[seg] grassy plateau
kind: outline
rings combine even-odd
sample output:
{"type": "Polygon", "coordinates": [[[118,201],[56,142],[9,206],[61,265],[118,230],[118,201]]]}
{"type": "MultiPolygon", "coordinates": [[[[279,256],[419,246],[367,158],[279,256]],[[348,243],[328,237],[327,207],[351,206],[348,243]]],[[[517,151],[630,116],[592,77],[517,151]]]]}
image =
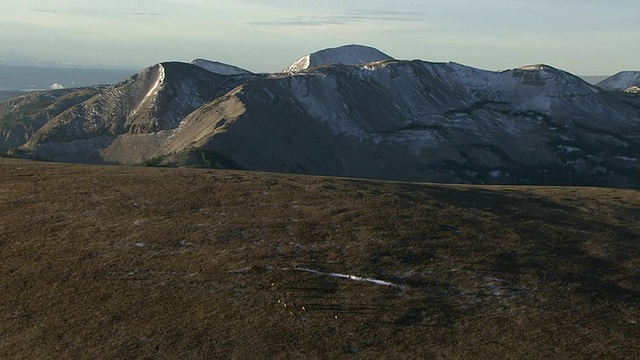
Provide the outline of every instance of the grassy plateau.
{"type": "Polygon", "coordinates": [[[213,170],[74,165],[0,159],[0,359],[151,359],[390,358],[541,358],[640,358],[640,191],[597,188],[436,185],[213,170]]]}

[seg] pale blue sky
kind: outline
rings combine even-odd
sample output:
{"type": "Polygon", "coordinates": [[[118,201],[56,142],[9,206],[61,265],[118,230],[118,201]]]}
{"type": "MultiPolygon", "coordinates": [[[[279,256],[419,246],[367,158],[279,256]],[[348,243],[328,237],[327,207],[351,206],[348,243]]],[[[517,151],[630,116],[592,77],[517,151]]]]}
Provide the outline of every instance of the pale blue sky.
{"type": "Polygon", "coordinates": [[[198,57],[229,63],[256,71],[278,71],[307,53],[329,47],[355,43],[373,46],[398,59],[421,59],[431,61],[453,61],[480,68],[498,70],[536,63],[545,63],[582,75],[607,75],[622,70],[640,70],[640,0],[337,0],[276,0],[272,1],[242,0],[222,1],[212,0],[0,0],[0,53],[13,51],[32,57],[49,60],[65,60],[140,68],[168,60],[188,61],[198,57]]]}

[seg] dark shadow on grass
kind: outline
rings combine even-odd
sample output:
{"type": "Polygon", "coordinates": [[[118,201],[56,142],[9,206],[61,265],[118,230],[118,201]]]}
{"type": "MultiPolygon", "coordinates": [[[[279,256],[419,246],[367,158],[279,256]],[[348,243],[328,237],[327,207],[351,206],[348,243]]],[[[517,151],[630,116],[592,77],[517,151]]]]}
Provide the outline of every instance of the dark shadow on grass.
{"type": "MultiPolygon", "coordinates": [[[[495,226],[505,228],[520,236],[519,249],[491,256],[483,266],[500,273],[512,275],[511,280],[517,281],[520,274],[534,274],[543,280],[563,283],[574,282],[579,284],[581,291],[614,299],[624,298],[630,301],[640,302],[640,292],[615,282],[610,278],[628,271],[612,260],[639,257],[637,240],[640,236],[633,228],[597,221],[592,215],[585,219],[584,213],[572,205],[523,191],[512,191],[500,189],[442,187],[416,184],[362,182],[358,184],[347,182],[353,187],[370,191],[379,187],[395,195],[395,206],[418,207],[424,203],[436,203],[444,209],[455,209],[459,212],[477,211],[494,215],[500,220],[495,226]],[[606,257],[592,254],[586,250],[587,237],[606,234],[609,247],[606,257]]],[[[408,266],[426,261],[437,252],[438,248],[429,249],[422,247],[423,251],[404,251],[403,239],[399,236],[396,248],[391,251],[375,254],[372,259],[389,259],[403,263],[408,266]]],[[[619,224],[629,224],[640,216],[640,208],[627,208],[615,212],[621,215],[619,224]]],[[[448,232],[460,237],[460,241],[479,241],[457,231],[450,231],[464,224],[439,224],[439,236],[443,237],[442,233],[448,232]]],[[[403,226],[391,222],[378,225],[380,229],[388,229],[387,233],[401,232],[403,226]]],[[[413,286],[430,287],[429,282],[423,282],[413,286]]],[[[430,219],[429,215],[425,214],[424,219],[430,219]]]]}

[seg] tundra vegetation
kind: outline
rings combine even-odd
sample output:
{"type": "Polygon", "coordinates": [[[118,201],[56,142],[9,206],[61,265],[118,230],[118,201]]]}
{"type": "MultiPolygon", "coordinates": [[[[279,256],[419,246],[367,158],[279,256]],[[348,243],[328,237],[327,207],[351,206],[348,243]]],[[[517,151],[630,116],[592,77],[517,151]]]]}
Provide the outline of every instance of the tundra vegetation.
{"type": "Polygon", "coordinates": [[[640,223],[640,194],[637,190],[567,187],[486,186],[422,184],[237,171],[59,164],[0,158],[0,359],[42,358],[342,358],[637,358],[640,354],[640,223]]]}

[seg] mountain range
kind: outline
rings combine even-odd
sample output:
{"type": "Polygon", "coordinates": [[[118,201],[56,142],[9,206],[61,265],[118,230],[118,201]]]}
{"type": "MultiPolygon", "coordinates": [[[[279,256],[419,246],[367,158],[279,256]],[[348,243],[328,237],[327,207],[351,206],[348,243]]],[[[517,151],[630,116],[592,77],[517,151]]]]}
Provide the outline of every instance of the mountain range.
{"type": "Polygon", "coordinates": [[[258,74],[233,66],[201,59],[189,63],[167,62],[154,65],[116,85],[29,93],[0,103],[0,149],[13,156],[68,162],[210,167],[412,181],[640,187],[638,160],[640,156],[640,98],[635,90],[640,72],[623,72],[594,86],[565,71],[546,65],[533,65],[496,72],[477,69],[452,62],[443,63],[397,60],[371,47],[349,45],[308,54],[278,73],[258,74]]]}

